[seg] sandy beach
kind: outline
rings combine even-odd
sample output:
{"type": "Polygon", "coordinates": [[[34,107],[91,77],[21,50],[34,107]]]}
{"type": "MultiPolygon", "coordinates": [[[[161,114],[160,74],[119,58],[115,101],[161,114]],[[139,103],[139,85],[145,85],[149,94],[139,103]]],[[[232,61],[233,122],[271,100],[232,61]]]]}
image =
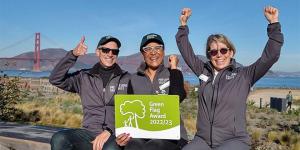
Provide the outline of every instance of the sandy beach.
{"type": "MultiPolygon", "coordinates": [[[[288,92],[291,91],[292,91],[293,97],[293,99],[300,99],[300,89],[295,90],[283,89],[256,89],[252,91],[251,91],[248,97],[249,102],[250,101],[254,101],[256,106],[259,106],[259,102],[260,98],[262,98],[262,102],[263,106],[270,103],[270,97],[285,98],[288,92]]],[[[296,108],[298,106],[292,105],[292,108],[296,108]]]]}

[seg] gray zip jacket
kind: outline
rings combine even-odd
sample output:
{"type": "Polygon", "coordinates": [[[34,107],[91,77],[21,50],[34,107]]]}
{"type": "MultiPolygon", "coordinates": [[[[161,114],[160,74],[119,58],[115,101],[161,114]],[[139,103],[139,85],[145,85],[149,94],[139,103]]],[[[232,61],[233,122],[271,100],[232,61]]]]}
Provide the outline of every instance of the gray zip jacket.
{"type": "MultiPolygon", "coordinates": [[[[184,89],[183,77],[181,71],[180,71],[176,69],[170,69],[166,68],[163,64],[159,66],[159,67],[154,78],[153,83],[151,81],[149,77],[145,75],[146,64],[142,63],[135,74],[132,74],[129,86],[129,91],[133,91],[127,93],[132,94],[162,94],[179,95],[180,99],[180,103],[181,102],[185,99],[186,95],[186,93],[184,89]],[[170,80],[170,86],[165,88],[166,89],[160,89],[159,87],[170,80]]],[[[188,140],[186,131],[182,119],[181,121],[180,132],[181,136],[184,140],[188,140]]]]}
{"type": "Polygon", "coordinates": [[[234,58],[231,60],[231,64],[218,73],[213,84],[214,72],[213,66],[210,61],[206,63],[202,62],[194,53],[188,38],[189,30],[187,26],[180,26],[176,35],[176,39],[178,47],[186,63],[197,76],[204,75],[208,77],[207,81],[201,81],[200,84],[198,102],[197,131],[196,135],[205,140],[210,147],[216,147],[227,141],[234,140],[240,140],[246,143],[250,144],[250,139],[246,129],[246,102],[250,89],[254,84],[258,80],[264,75],[279,58],[280,54],[280,51],[284,41],[280,23],[272,23],[274,24],[269,24],[267,30],[269,39],[260,58],[254,63],[249,66],[237,68],[234,58]]]}
{"type": "Polygon", "coordinates": [[[103,87],[103,82],[99,74],[97,74],[97,64],[91,69],[86,69],[82,70],[72,73],[68,73],[69,69],[76,63],[77,57],[73,55],[72,50],[66,54],[66,55],[55,67],[51,74],[49,78],[49,82],[54,85],[64,90],[69,92],[78,93],[81,99],[82,106],[83,110],[83,118],[82,127],[92,132],[96,135],[100,133],[104,130],[109,130],[115,131],[114,96],[116,94],[126,94],[129,80],[130,76],[127,72],[120,69],[118,65],[115,67],[118,67],[118,71],[113,73],[108,82],[106,86],[107,87],[103,87]]]}

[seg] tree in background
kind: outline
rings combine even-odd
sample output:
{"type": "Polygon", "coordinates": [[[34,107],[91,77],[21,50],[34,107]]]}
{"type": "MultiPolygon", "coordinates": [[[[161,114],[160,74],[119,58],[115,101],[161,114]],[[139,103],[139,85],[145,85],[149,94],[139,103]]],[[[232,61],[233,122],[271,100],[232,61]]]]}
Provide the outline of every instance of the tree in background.
{"type": "Polygon", "coordinates": [[[23,113],[21,110],[15,108],[14,106],[22,100],[22,98],[26,97],[27,94],[20,89],[18,85],[19,81],[19,78],[15,77],[14,78],[10,78],[5,75],[1,76],[0,77],[0,120],[10,121],[14,121],[18,120],[22,117],[23,113]]]}

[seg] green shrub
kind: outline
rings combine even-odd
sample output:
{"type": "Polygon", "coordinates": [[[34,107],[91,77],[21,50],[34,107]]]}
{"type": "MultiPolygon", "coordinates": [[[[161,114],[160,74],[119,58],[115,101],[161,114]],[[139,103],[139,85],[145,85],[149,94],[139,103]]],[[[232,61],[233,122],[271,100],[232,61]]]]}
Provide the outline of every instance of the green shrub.
{"type": "Polygon", "coordinates": [[[14,107],[17,104],[25,97],[27,96],[27,93],[21,90],[18,85],[19,81],[19,78],[9,78],[6,76],[0,76],[0,118],[1,120],[12,121],[18,121],[22,115],[23,114],[22,111],[14,107]]]}
{"type": "Polygon", "coordinates": [[[272,142],[276,141],[277,139],[278,141],[278,133],[274,131],[270,131],[267,136],[269,141],[272,142]]]}
{"type": "Polygon", "coordinates": [[[279,139],[281,144],[284,145],[288,145],[289,146],[290,145],[292,140],[291,141],[292,137],[292,136],[290,132],[286,131],[282,132],[279,139]]]}
{"type": "Polygon", "coordinates": [[[257,128],[253,130],[251,134],[252,140],[257,141],[259,141],[261,139],[262,131],[263,130],[257,128]]]}

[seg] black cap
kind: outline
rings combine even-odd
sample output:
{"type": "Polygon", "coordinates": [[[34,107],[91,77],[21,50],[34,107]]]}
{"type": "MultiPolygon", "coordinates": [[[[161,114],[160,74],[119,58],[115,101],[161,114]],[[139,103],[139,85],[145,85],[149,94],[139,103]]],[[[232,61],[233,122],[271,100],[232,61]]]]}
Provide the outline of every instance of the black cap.
{"type": "Polygon", "coordinates": [[[118,48],[122,47],[121,46],[121,42],[116,38],[112,36],[109,35],[102,37],[99,42],[97,46],[98,49],[100,46],[105,44],[111,41],[113,41],[117,43],[118,48]]]}
{"type": "Polygon", "coordinates": [[[140,46],[140,51],[142,51],[142,48],[146,45],[151,42],[156,42],[160,44],[164,45],[164,43],[160,35],[154,33],[150,33],[150,34],[145,35],[142,39],[140,46]]]}

